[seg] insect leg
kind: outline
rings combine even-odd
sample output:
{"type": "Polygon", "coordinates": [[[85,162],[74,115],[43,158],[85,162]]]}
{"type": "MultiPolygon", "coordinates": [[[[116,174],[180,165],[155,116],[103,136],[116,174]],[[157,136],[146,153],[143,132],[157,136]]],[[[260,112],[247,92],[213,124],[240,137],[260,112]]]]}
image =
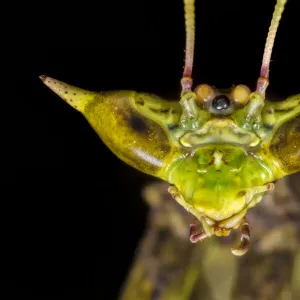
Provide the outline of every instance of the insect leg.
{"type": "Polygon", "coordinates": [[[200,216],[198,211],[193,208],[194,207],[185,201],[185,200],[181,194],[175,186],[171,186],[168,188],[168,192],[170,193],[174,200],[175,200],[189,212],[193,214],[196,218],[200,220],[201,216],[200,216]]]}
{"type": "Polygon", "coordinates": [[[197,221],[190,224],[190,240],[192,243],[196,243],[203,240],[209,236],[205,231],[201,231],[200,234],[196,226],[196,223],[200,223],[197,221]]]}
{"type": "Polygon", "coordinates": [[[241,227],[241,231],[240,244],[237,248],[232,248],[231,250],[233,254],[237,256],[241,256],[245,254],[248,250],[250,245],[250,231],[249,224],[246,219],[245,217],[243,220],[243,222],[241,227]]]}

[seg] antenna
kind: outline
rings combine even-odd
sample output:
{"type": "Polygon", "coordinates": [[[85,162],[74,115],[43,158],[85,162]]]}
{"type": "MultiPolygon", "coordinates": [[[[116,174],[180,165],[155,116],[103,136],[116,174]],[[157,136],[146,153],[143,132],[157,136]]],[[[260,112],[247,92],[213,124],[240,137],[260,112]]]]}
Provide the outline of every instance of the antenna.
{"type": "Polygon", "coordinates": [[[195,0],[184,0],[185,22],[186,39],[185,58],[185,63],[184,67],[183,76],[181,80],[182,90],[182,95],[187,93],[191,91],[192,83],[193,82],[192,77],[192,72],[194,55],[195,33],[195,0]]]}
{"type": "Polygon", "coordinates": [[[275,39],[277,31],[287,0],[277,0],[277,2],[274,10],[273,15],[269,29],[267,38],[264,51],[261,69],[260,76],[258,80],[257,85],[256,92],[260,94],[264,97],[265,97],[265,93],[269,83],[269,70],[271,57],[275,39]]]}

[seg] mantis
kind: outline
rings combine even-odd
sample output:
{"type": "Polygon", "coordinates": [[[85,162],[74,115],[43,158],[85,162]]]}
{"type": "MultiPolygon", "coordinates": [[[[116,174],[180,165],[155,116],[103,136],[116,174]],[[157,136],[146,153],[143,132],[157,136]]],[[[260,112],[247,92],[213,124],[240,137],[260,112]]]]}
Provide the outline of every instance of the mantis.
{"type": "Polygon", "coordinates": [[[255,207],[267,193],[274,189],[276,180],[300,171],[300,94],[291,96],[283,101],[275,103],[266,98],[266,91],[268,87],[271,56],[277,31],[287,0],[277,0],[274,11],[265,46],[260,73],[255,90],[251,91],[245,84],[238,84],[226,90],[220,90],[205,82],[195,86],[192,78],[195,37],[195,0],[184,0],[186,38],[185,63],[181,81],[181,93],[175,103],[153,94],[127,90],[105,91],[88,91],[44,75],[39,76],[42,82],[61,98],[85,117],[91,127],[105,144],[118,158],[137,170],[169,183],[169,192],[180,205],[195,217],[195,222],[190,225],[190,242],[195,243],[212,236],[228,236],[232,230],[241,229],[240,244],[232,249],[232,253],[237,256],[245,255],[250,246],[250,227],[246,216],[248,210],[255,207]]]}

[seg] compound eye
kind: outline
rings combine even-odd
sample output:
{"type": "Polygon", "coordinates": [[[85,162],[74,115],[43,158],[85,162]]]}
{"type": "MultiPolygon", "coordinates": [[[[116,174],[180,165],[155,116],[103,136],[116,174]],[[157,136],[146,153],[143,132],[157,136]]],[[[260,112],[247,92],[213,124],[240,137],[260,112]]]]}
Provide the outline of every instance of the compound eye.
{"type": "Polygon", "coordinates": [[[211,101],[212,101],[215,96],[215,92],[214,88],[206,84],[202,84],[198,86],[197,86],[194,91],[197,96],[197,100],[198,104],[202,105],[207,104],[211,101]]]}
{"type": "Polygon", "coordinates": [[[226,95],[220,95],[216,97],[215,97],[212,103],[213,108],[219,111],[222,110],[228,109],[230,106],[230,101],[226,95]]]}
{"type": "Polygon", "coordinates": [[[248,102],[250,97],[251,92],[250,90],[247,86],[243,85],[238,85],[232,89],[231,94],[233,101],[237,104],[241,106],[245,106],[248,102]]]}

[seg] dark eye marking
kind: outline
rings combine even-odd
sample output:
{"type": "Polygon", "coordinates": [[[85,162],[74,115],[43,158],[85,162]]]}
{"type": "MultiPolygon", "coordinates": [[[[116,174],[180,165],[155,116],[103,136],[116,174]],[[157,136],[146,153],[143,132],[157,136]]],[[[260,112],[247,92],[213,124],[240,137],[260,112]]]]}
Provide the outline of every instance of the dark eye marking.
{"type": "Polygon", "coordinates": [[[153,112],[157,113],[161,113],[165,114],[169,112],[171,110],[169,108],[165,109],[156,109],[149,107],[149,109],[153,112]]]}
{"type": "Polygon", "coordinates": [[[179,127],[177,124],[168,124],[168,128],[169,130],[173,130],[179,127]]]}
{"type": "Polygon", "coordinates": [[[217,110],[224,110],[230,107],[230,101],[227,96],[223,95],[218,95],[220,96],[215,97],[212,103],[213,108],[215,108],[217,110]]]}
{"type": "Polygon", "coordinates": [[[133,130],[138,132],[142,134],[147,134],[149,130],[148,124],[145,121],[142,117],[137,114],[134,113],[130,118],[129,123],[131,127],[133,130]]]}

